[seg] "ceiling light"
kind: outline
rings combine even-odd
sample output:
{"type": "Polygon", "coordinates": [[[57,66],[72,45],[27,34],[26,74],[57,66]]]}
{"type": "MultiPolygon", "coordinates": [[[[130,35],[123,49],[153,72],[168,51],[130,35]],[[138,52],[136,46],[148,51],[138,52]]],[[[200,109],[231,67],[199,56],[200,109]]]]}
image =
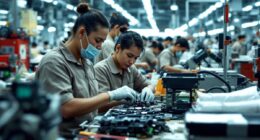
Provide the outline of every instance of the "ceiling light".
{"type": "Polygon", "coordinates": [[[193,26],[197,24],[199,20],[197,18],[193,18],[188,24],[189,26],[193,26]]]}
{"type": "Polygon", "coordinates": [[[147,15],[148,19],[149,22],[152,28],[153,29],[159,32],[159,29],[154,18],[153,13],[152,5],[151,4],[151,0],[142,0],[143,5],[147,15]]]}
{"type": "Polygon", "coordinates": [[[54,27],[49,27],[48,30],[48,32],[55,32],[56,30],[56,28],[54,27]]]}
{"type": "Polygon", "coordinates": [[[129,20],[129,24],[132,25],[140,24],[139,23],[139,22],[136,18],[131,15],[119,5],[114,2],[114,0],[103,0],[106,4],[110,5],[113,9],[119,12],[125,17],[129,20]]]}
{"type": "Polygon", "coordinates": [[[42,20],[42,17],[41,16],[37,16],[37,20],[42,20]]]}
{"type": "Polygon", "coordinates": [[[246,28],[253,27],[258,25],[258,21],[255,21],[251,22],[244,23],[240,26],[243,28],[246,28]]]}
{"type": "Polygon", "coordinates": [[[58,1],[53,1],[53,4],[56,5],[58,4],[58,1]]]}
{"type": "Polygon", "coordinates": [[[236,23],[238,23],[240,20],[237,18],[235,18],[234,21],[236,23]]]}
{"type": "Polygon", "coordinates": [[[48,3],[52,3],[54,1],[52,0],[41,0],[48,3]]]}
{"type": "Polygon", "coordinates": [[[0,14],[8,14],[8,11],[6,10],[0,10],[0,14]]]}
{"type": "Polygon", "coordinates": [[[252,10],[253,6],[251,5],[249,5],[244,7],[243,6],[242,11],[246,12],[252,10]]]}
{"type": "Polygon", "coordinates": [[[18,7],[23,8],[25,8],[27,4],[27,1],[23,0],[17,0],[17,3],[18,7]]]}
{"type": "Polygon", "coordinates": [[[74,6],[70,4],[67,4],[66,7],[67,9],[72,10],[74,9],[74,6]]]}
{"type": "Polygon", "coordinates": [[[258,2],[257,3],[256,1],[255,6],[258,7],[260,6],[260,1],[258,2]]]}
{"type": "Polygon", "coordinates": [[[44,26],[40,25],[37,25],[37,30],[38,30],[40,31],[44,29],[44,26]]]}
{"type": "Polygon", "coordinates": [[[207,26],[212,25],[214,23],[213,20],[209,20],[211,21],[208,21],[204,24],[207,26]]]}
{"type": "Polygon", "coordinates": [[[176,5],[171,5],[170,9],[173,11],[177,11],[178,10],[178,6],[176,5]]]}
{"type": "Polygon", "coordinates": [[[6,26],[7,25],[7,21],[0,21],[0,25],[2,26],[6,26]]]}

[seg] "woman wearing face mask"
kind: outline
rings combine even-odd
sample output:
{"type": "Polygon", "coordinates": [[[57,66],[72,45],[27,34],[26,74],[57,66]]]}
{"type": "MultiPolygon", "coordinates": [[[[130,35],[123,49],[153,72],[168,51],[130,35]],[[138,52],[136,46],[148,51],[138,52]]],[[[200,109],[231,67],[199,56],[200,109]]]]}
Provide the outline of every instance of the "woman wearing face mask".
{"type": "Polygon", "coordinates": [[[110,21],[110,30],[105,41],[102,45],[102,47],[101,51],[99,55],[95,61],[95,63],[99,62],[108,57],[113,53],[115,44],[117,41],[120,34],[127,31],[129,24],[127,19],[121,15],[117,13],[113,13],[111,17],[109,23],[110,21]]]}
{"type": "Polygon", "coordinates": [[[110,91],[126,85],[140,93],[138,99],[141,101],[151,102],[154,98],[153,92],[152,90],[153,88],[147,80],[141,75],[133,64],[134,64],[136,60],[140,55],[140,53],[144,50],[143,43],[142,39],[140,35],[132,31],[128,31],[120,36],[115,48],[113,55],[95,65],[96,76],[99,86],[99,93],[110,91]]]}
{"type": "Polygon", "coordinates": [[[102,43],[107,36],[109,25],[108,21],[102,13],[94,9],[90,9],[86,3],[82,3],[77,8],[77,12],[80,14],[76,21],[72,30],[72,35],[69,40],[55,49],[47,54],[42,60],[39,66],[39,68],[36,74],[36,78],[43,84],[43,87],[48,93],[59,94],[61,98],[61,112],[63,120],[59,127],[61,136],[68,138],[72,138],[71,132],[74,128],[78,128],[79,124],[86,120],[91,121],[96,114],[96,111],[99,107],[112,101],[119,101],[126,99],[133,101],[136,99],[136,94],[134,90],[126,86],[110,91],[103,93],[97,94],[98,90],[98,84],[96,80],[93,64],[89,61],[98,55],[102,43]]]}
{"type": "Polygon", "coordinates": [[[189,45],[187,40],[183,38],[178,38],[175,43],[174,46],[171,47],[163,50],[159,56],[158,58],[159,60],[159,69],[168,72],[182,73],[189,72],[195,72],[197,71],[193,71],[182,69],[172,67],[178,63],[183,53],[184,52],[189,49],[189,45]]]}

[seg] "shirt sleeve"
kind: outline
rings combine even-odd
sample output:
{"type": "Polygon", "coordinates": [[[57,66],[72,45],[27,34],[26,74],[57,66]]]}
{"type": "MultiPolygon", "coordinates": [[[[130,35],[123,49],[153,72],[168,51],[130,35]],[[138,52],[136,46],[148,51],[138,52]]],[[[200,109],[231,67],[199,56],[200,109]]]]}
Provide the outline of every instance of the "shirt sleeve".
{"type": "Polygon", "coordinates": [[[156,57],[153,53],[152,51],[146,51],[146,55],[148,63],[150,64],[155,61],[156,61],[157,58],[156,57]]]}
{"type": "Polygon", "coordinates": [[[94,66],[96,77],[96,79],[98,83],[98,87],[99,87],[98,93],[102,93],[110,91],[111,89],[110,83],[108,79],[107,73],[105,68],[98,65],[96,65],[94,66]]]}
{"type": "Polygon", "coordinates": [[[39,80],[43,87],[45,91],[49,92],[47,93],[60,94],[61,100],[61,104],[63,104],[74,98],[72,92],[73,94],[72,88],[72,84],[70,79],[68,69],[67,71],[65,66],[66,65],[64,65],[57,63],[53,60],[40,65],[39,69],[36,73],[36,79],[39,80]]]}
{"type": "Polygon", "coordinates": [[[159,61],[160,67],[159,66],[160,69],[165,66],[167,65],[171,65],[170,64],[171,57],[170,54],[166,53],[165,53],[161,54],[161,56],[159,57],[159,61]]]}
{"type": "Polygon", "coordinates": [[[141,92],[143,88],[149,85],[150,83],[137,69],[134,65],[132,71],[133,71],[134,83],[134,90],[139,91],[137,92],[141,92]]]}

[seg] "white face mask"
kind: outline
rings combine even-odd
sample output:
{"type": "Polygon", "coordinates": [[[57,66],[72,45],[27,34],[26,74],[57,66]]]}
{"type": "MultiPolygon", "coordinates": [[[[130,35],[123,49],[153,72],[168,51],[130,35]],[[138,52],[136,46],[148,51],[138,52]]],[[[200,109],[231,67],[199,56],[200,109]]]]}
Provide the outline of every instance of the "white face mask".
{"type": "Polygon", "coordinates": [[[100,51],[101,50],[99,50],[93,45],[89,42],[88,37],[87,38],[88,42],[88,46],[84,49],[82,44],[82,40],[80,38],[81,52],[80,50],[81,56],[82,58],[86,58],[91,60],[94,59],[98,54],[99,56],[100,51]]]}

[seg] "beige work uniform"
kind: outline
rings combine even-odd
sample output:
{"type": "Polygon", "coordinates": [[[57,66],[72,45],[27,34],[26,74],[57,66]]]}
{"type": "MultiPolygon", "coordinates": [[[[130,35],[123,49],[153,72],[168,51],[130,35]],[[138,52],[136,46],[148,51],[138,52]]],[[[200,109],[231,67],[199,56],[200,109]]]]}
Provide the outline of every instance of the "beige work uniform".
{"type": "Polygon", "coordinates": [[[177,59],[173,52],[169,49],[171,48],[166,48],[168,49],[164,49],[159,56],[159,69],[160,69],[165,66],[167,65],[172,66],[176,65],[177,63],[178,65],[179,59],[177,59]]]}
{"type": "Polygon", "coordinates": [[[152,70],[155,66],[156,65],[152,64],[153,62],[157,61],[157,58],[154,54],[150,48],[146,48],[142,54],[138,59],[136,63],[143,62],[144,62],[148,63],[149,67],[148,70],[152,70]]]}
{"type": "Polygon", "coordinates": [[[142,89],[150,84],[143,75],[141,75],[134,65],[133,65],[126,70],[121,74],[114,61],[112,57],[113,56],[111,56],[106,59],[96,64],[94,67],[96,73],[96,77],[98,82],[99,88],[99,93],[105,92],[109,91],[114,90],[125,85],[126,85],[135,90],[139,92],[141,92],[142,89]]]}
{"type": "Polygon", "coordinates": [[[108,34],[106,40],[105,40],[103,44],[102,42],[102,48],[100,53],[97,58],[96,57],[95,63],[97,63],[109,57],[114,51],[115,43],[112,37],[108,34]]]}
{"type": "MultiPolygon", "coordinates": [[[[61,98],[61,105],[75,98],[88,98],[97,95],[98,89],[98,84],[95,78],[95,75],[93,65],[90,61],[86,59],[82,61],[82,64],[76,60],[72,53],[66,48],[64,44],[61,43],[60,47],[56,48],[52,51],[46,54],[46,55],[42,60],[36,73],[36,79],[39,80],[43,87],[48,93],[59,94],[61,98]]],[[[64,119],[64,117],[59,127],[61,136],[68,138],[71,134],[70,130],[74,128],[78,128],[80,123],[87,120],[89,121],[93,120],[93,118],[97,113],[96,111],[86,114],[82,116],[64,119]]]]}

